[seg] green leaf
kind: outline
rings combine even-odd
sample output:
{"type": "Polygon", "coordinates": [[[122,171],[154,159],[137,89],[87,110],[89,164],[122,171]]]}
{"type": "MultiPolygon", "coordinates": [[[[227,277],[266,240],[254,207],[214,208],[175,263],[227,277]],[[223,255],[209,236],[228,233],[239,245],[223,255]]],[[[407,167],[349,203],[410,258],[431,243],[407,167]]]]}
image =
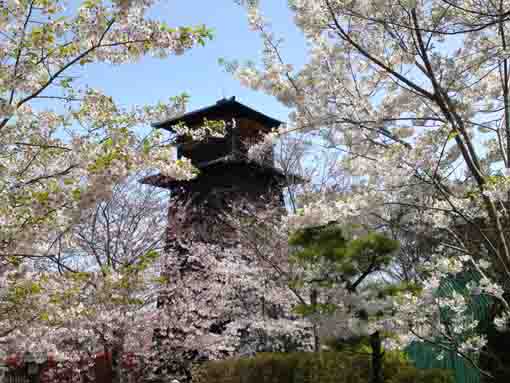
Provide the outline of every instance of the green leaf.
{"type": "Polygon", "coordinates": [[[74,189],[72,192],[73,199],[76,201],[79,201],[81,198],[81,193],[82,193],[81,189],[77,188],[78,189],[74,189]]]}
{"type": "Polygon", "coordinates": [[[142,149],[144,154],[148,155],[150,151],[151,147],[150,141],[148,140],[144,140],[143,145],[143,149],[142,149]]]}
{"type": "Polygon", "coordinates": [[[453,139],[459,135],[459,132],[457,131],[452,131],[448,134],[447,141],[449,141],[453,139]]]}

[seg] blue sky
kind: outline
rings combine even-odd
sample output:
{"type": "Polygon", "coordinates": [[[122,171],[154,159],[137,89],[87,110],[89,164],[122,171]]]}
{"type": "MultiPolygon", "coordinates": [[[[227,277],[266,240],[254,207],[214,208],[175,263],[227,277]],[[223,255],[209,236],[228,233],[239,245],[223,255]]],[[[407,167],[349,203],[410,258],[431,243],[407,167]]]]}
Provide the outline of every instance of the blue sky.
{"type": "MultiPolygon", "coordinates": [[[[204,24],[213,29],[215,37],[203,47],[198,47],[181,56],[171,56],[164,60],[148,57],[137,63],[117,66],[99,65],[88,67],[82,78],[83,82],[94,88],[99,88],[114,97],[117,102],[127,106],[135,104],[148,104],[167,99],[171,96],[185,92],[191,96],[189,111],[198,108],[212,104],[222,97],[236,96],[238,100],[276,118],[286,121],[289,110],[270,96],[241,87],[237,81],[218,64],[218,58],[259,61],[262,43],[258,35],[249,30],[245,10],[230,0],[197,0],[175,1],[163,0],[152,12],[152,16],[165,21],[171,26],[204,24]]],[[[304,63],[306,47],[302,34],[293,23],[291,13],[288,9],[286,0],[261,0],[261,11],[271,20],[275,34],[285,37],[284,53],[286,60],[298,67],[304,63]]]]}

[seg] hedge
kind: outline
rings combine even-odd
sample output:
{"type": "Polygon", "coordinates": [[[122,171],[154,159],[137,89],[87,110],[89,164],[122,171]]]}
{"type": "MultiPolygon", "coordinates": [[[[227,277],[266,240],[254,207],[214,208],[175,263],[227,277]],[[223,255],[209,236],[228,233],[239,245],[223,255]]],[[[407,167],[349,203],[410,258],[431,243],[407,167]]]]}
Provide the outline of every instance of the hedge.
{"type": "MultiPolygon", "coordinates": [[[[323,352],[321,353],[263,353],[251,358],[235,359],[220,361],[208,362],[194,369],[193,374],[193,383],[370,383],[370,355],[362,353],[340,352],[323,352]]],[[[438,369],[419,369],[413,366],[402,354],[387,352],[384,361],[384,383],[450,383],[454,381],[451,371],[438,369]]]]}

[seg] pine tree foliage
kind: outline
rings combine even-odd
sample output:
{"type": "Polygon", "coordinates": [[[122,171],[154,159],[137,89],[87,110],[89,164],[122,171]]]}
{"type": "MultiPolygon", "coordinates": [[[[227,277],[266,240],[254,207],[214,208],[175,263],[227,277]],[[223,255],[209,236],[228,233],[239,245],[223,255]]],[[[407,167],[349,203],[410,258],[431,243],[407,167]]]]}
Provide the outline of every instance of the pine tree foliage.
{"type": "Polygon", "coordinates": [[[319,267],[321,276],[311,281],[324,284],[339,283],[345,283],[348,291],[355,292],[359,285],[366,280],[369,275],[382,270],[390,265],[393,255],[399,246],[398,241],[391,239],[380,233],[372,232],[353,238],[348,238],[347,231],[337,223],[331,223],[326,225],[302,229],[294,233],[289,240],[290,245],[295,247],[296,251],[292,255],[293,259],[302,265],[308,265],[315,268],[319,267]]]}

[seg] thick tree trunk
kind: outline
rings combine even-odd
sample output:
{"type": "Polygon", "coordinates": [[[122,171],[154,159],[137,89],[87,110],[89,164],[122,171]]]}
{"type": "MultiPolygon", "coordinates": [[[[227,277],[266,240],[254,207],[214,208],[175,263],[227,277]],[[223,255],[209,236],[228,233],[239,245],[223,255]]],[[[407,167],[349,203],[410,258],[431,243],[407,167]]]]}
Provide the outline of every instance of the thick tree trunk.
{"type": "Polygon", "coordinates": [[[480,359],[480,366],[483,370],[488,372],[493,378],[482,376],[482,382],[487,383],[505,383],[510,382],[510,333],[506,332],[499,332],[491,325],[487,333],[488,343],[485,350],[480,359]]]}
{"type": "Polygon", "coordinates": [[[122,383],[121,374],[121,367],[119,362],[120,356],[117,348],[115,346],[112,350],[112,383],[122,383]]]}
{"type": "Polygon", "coordinates": [[[115,331],[114,334],[115,339],[114,340],[114,345],[111,350],[112,354],[111,356],[112,370],[112,383],[123,383],[121,359],[123,354],[124,334],[120,331],[115,331]]]}
{"type": "Polygon", "coordinates": [[[380,334],[377,330],[376,332],[370,335],[370,343],[372,350],[372,376],[371,383],[384,383],[383,372],[383,357],[382,344],[380,334]]]}

